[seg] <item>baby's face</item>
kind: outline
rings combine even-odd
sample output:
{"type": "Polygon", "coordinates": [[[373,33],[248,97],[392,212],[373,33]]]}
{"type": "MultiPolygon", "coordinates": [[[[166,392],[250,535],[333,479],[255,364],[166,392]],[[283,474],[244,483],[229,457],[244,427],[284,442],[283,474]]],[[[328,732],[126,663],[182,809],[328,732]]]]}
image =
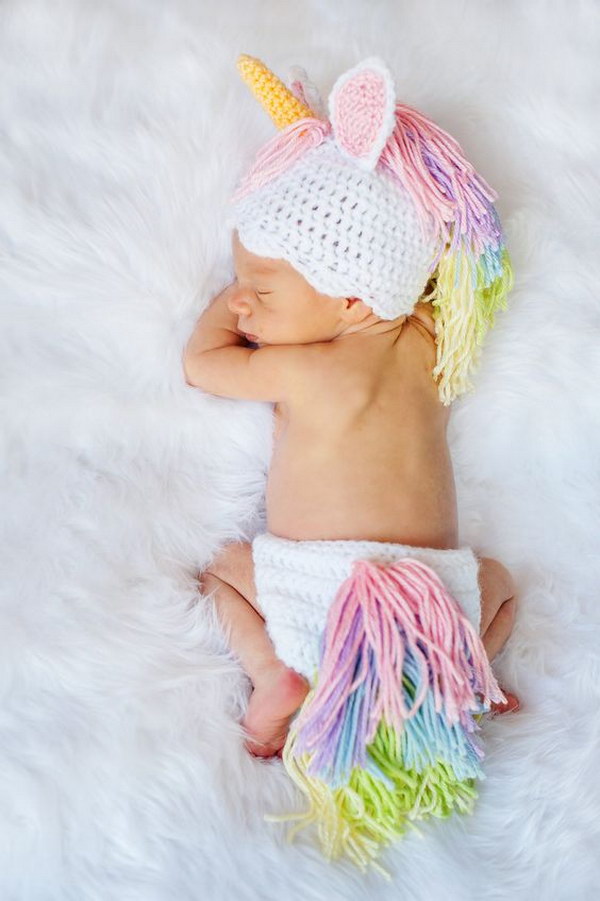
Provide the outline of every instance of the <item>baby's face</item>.
{"type": "Polygon", "coordinates": [[[250,252],[241,244],[236,229],[232,235],[232,248],[236,278],[234,290],[228,304],[230,310],[238,316],[238,330],[256,338],[250,339],[260,344],[298,344],[332,340],[344,324],[339,314],[352,302],[345,298],[336,298],[317,292],[298,271],[285,260],[258,256],[250,252]]]}

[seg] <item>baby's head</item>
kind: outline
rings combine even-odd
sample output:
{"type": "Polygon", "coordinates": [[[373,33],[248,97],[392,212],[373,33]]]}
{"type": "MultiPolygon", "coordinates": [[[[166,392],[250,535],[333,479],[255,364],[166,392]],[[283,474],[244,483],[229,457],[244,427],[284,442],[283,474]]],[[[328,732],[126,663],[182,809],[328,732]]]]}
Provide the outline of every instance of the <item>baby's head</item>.
{"type": "Polygon", "coordinates": [[[493,202],[497,195],[476,171],[453,138],[422,113],[398,101],[391,72],[380,58],[370,56],[338,77],[328,97],[327,109],[303,69],[296,68],[289,88],[260,61],[243,53],[238,59],[239,72],[281,132],[263,146],[232,197],[231,217],[238,288],[231,301],[241,329],[257,334],[262,343],[307,343],[327,340],[367,329],[371,332],[392,330],[411,312],[433,278],[436,288],[428,298],[435,311],[437,355],[434,376],[444,405],[473,386],[468,377],[478,362],[482,340],[513,284],[512,270],[499,218],[493,202]]]}
{"type": "Polygon", "coordinates": [[[232,249],[236,280],[235,288],[228,303],[229,309],[238,315],[238,330],[254,337],[259,344],[304,344],[328,341],[359,332],[373,333],[398,328],[405,319],[406,314],[390,321],[382,319],[357,297],[333,296],[317,291],[302,274],[285,259],[260,256],[250,252],[240,241],[238,233],[234,228],[232,235],[232,249]]]}

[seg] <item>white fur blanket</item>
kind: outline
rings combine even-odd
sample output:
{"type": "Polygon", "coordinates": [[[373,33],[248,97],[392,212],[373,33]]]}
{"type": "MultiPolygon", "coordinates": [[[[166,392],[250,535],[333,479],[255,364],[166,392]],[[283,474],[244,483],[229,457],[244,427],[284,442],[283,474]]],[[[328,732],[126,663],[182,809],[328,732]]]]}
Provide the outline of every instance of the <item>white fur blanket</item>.
{"type": "Polygon", "coordinates": [[[340,898],[509,899],[584,901],[597,897],[600,790],[599,475],[600,471],[598,247],[598,4],[418,2],[183,2],[6,0],[0,7],[0,214],[2,549],[0,624],[0,898],[4,901],[219,901],[340,898]],[[236,179],[274,128],[235,71],[239,52],[257,55],[285,78],[289,64],[301,64],[324,92],[341,72],[372,53],[388,61],[403,101],[424,111],[458,139],[467,155],[495,189],[517,279],[509,308],[490,335],[474,392],[456,402],[449,431],[459,499],[462,538],[512,568],[521,596],[516,628],[494,668],[502,684],[521,696],[522,711],[486,723],[487,774],[474,817],[426,824],[426,840],[412,835],[383,855],[397,882],[389,887],[375,872],[364,878],[349,862],[326,864],[312,833],[286,845],[284,825],[263,822],[263,814],[303,804],[278,760],[256,760],[244,750],[241,721],[251,684],[227,649],[210,605],[198,600],[195,577],[225,541],[250,539],[264,522],[263,493],[273,428],[271,405],[211,397],[184,384],[179,356],[196,317],[233,271],[222,209],[236,179]]]}

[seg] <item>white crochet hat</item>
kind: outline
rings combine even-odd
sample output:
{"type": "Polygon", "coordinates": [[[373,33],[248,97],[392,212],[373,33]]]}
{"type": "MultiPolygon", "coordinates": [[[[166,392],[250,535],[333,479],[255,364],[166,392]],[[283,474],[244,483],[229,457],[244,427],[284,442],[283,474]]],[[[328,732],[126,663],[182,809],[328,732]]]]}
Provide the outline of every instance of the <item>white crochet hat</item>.
{"type": "Polygon", "coordinates": [[[438,353],[434,376],[441,375],[440,398],[446,404],[471,387],[467,373],[478,361],[478,346],[512,285],[512,271],[499,220],[492,202],[497,196],[466,160],[457,141],[416,110],[396,102],[391,73],[378,57],[370,57],[338,77],[330,94],[326,118],[318,91],[299,66],[290,70],[291,88],[287,88],[260,60],[242,53],[237,62],[240,73],[281,131],[262,148],[232,197],[229,224],[237,229],[241,243],[253,254],[287,260],[319,292],[333,296],[357,296],[382,319],[393,319],[411,312],[433,274],[437,281],[429,299],[434,307],[438,353]]]}
{"type": "Polygon", "coordinates": [[[430,275],[438,240],[424,238],[415,206],[410,194],[387,173],[360,168],[340,153],[331,135],[319,145],[308,150],[295,165],[244,198],[237,205],[235,226],[242,244],[251,252],[261,256],[286,259],[320,292],[333,296],[357,296],[382,319],[393,319],[412,310],[430,275]]]}

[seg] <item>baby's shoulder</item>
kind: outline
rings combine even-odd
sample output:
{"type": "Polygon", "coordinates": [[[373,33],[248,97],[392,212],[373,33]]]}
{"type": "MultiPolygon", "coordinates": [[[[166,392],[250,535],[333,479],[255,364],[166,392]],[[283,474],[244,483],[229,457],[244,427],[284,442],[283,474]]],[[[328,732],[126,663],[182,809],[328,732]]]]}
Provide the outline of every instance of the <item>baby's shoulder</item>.
{"type": "Polygon", "coordinates": [[[294,367],[297,377],[294,381],[295,387],[295,401],[306,402],[313,406],[321,400],[326,403],[341,396],[350,397],[364,380],[364,374],[361,375],[362,367],[356,357],[356,351],[352,354],[348,353],[350,349],[342,346],[343,342],[329,341],[325,342],[313,342],[302,345],[295,345],[295,363],[294,367]]]}
{"type": "Polygon", "coordinates": [[[330,342],[314,342],[312,343],[291,345],[279,348],[284,351],[286,364],[293,373],[292,381],[294,398],[289,398],[298,400],[314,398],[324,384],[331,380],[334,370],[337,365],[336,357],[331,350],[330,342]]]}

